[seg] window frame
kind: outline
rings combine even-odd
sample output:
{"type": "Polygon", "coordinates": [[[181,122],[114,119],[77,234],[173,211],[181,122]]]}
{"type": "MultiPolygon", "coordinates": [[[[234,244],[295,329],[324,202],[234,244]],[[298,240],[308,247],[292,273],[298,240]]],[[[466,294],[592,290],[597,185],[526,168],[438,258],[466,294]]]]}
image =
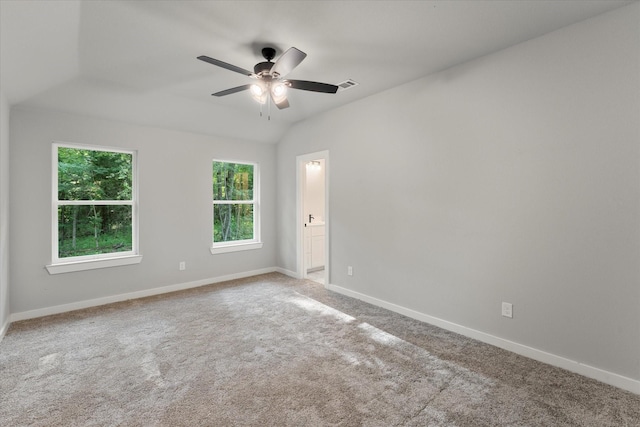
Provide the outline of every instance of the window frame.
{"type": "Polygon", "coordinates": [[[213,181],[211,181],[211,211],[209,216],[211,225],[210,232],[210,240],[211,242],[210,251],[213,255],[217,254],[248,250],[259,249],[263,247],[263,243],[261,239],[260,226],[261,219],[260,210],[260,166],[258,162],[213,158],[210,164],[211,168],[210,179],[212,179],[213,168],[215,162],[222,163],[249,165],[253,166],[253,188],[252,192],[253,196],[253,200],[220,200],[216,201],[213,197],[213,181]],[[233,204],[249,204],[253,205],[253,239],[249,239],[220,242],[213,242],[214,230],[214,208],[216,204],[222,205],[233,204]]]}
{"type": "Polygon", "coordinates": [[[52,172],[51,231],[52,235],[51,248],[51,264],[45,266],[50,274],[55,274],[141,263],[142,257],[139,252],[138,178],[137,150],[64,142],[52,141],[52,172]],[[58,200],[58,158],[59,148],[68,148],[80,150],[98,151],[131,154],[132,181],[131,200],[58,200]],[[72,206],[74,205],[81,206],[104,205],[118,205],[131,206],[132,249],[128,251],[105,253],[59,258],[59,218],[58,209],[62,206],[72,206]]]}

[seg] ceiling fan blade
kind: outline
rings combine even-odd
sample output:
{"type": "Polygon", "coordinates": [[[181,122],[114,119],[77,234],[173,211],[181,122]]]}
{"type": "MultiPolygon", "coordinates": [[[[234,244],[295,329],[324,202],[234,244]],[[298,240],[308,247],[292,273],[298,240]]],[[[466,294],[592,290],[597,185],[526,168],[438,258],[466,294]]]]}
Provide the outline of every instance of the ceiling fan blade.
{"type": "Polygon", "coordinates": [[[211,95],[219,97],[228,95],[249,89],[251,86],[251,84],[248,84],[244,85],[232,88],[214,93],[211,95]]]}
{"type": "Polygon", "coordinates": [[[329,93],[336,93],[338,89],[338,86],[325,83],[301,80],[287,80],[290,88],[296,89],[316,92],[329,93]]]}
{"type": "Polygon", "coordinates": [[[284,109],[289,107],[290,106],[288,101],[285,97],[285,99],[280,102],[281,103],[276,103],[274,99],[274,102],[278,109],[284,109]]]}
{"type": "Polygon", "coordinates": [[[282,54],[274,64],[270,71],[271,75],[275,75],[276,74],[280,77],[285,76],[301,63],[305,58],[307,54],[294,47],[292,47],[282,54]]]}
{"type": "Polygon", "coordinates": [[[253,76],[253,72],[216,59],[208,57],[203,55],[196,58],[209,63],[226,69],[232,71],[249,76],[253,76]]]}

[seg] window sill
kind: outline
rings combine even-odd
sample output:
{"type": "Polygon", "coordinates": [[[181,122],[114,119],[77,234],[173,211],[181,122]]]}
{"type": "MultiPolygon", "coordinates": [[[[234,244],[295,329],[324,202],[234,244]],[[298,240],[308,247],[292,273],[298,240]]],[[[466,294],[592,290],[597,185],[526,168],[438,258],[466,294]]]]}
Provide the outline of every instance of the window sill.
{"type": "Polygon", "coordinates": [[[249,250],[260,249],[264,246],[262,242],[253,242],[249,243],[245,243],[233,244],[222,246],[211,247],[210,250],[212,255],[232,252],[234,252],[249,250]]]}
{"type": "Polygon", "coordinates": [[[117,257],[111,258],[87,260],[82,261],[59,263],[44,266],[51,275],[88,270],[136,264],[140,263],[142,260],[142,255],[133,255],[129,256],[117,257]]]}

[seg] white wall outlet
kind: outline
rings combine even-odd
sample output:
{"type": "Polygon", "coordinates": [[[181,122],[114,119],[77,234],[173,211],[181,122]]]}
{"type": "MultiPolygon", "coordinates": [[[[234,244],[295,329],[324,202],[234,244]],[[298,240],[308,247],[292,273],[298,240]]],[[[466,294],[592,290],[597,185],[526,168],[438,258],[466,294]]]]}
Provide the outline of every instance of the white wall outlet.
{"type": "Polygon", "coordinates": [[[503,302],[502,303],[502,316],[510,318],[513,318],[513,307],[511,303],[503,302]]]}
{"type": "Polygon", "coordinates": [[[179,263],[179,270],[181,271],[186,270],[186,263],[187,262],[183,261],[179,263]]]}
{"type": "Polygon", "coordinates": [[[353,276],[353,268],[352,266],[348,266],[347,271],[348,276],[353,276]]]}

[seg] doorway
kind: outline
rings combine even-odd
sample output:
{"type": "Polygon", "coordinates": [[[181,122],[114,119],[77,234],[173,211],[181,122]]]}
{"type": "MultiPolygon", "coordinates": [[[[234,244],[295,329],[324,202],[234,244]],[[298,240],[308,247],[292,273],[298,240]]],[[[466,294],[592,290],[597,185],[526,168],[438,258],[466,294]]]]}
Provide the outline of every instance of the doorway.
{"type": "Polygon", "coordinates": [[[328,150],[304,155],[297,157],[297,184],[298,189],[297,200],[298,218],[297,222],[298,250],[298,277],[309,279],[327,286],[329,282],[329,210],[328,202],[329,162],[328,150]]]}

